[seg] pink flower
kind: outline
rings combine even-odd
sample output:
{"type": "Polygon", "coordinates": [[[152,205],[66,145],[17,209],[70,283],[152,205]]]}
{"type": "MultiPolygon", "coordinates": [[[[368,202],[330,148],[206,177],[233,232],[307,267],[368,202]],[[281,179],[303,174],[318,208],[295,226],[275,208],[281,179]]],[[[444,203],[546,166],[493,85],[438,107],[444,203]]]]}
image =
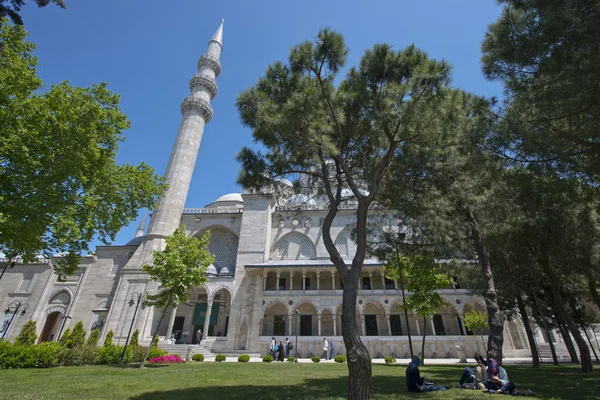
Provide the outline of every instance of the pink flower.
{"type": "Polygon", "coordinates": [[[183,359],[177,356],[171,355],[168,355],[164,356],[158,357],[148,360],[148,363],[153,364],[170,364],[181,363],[185,362],[183,359]]]}

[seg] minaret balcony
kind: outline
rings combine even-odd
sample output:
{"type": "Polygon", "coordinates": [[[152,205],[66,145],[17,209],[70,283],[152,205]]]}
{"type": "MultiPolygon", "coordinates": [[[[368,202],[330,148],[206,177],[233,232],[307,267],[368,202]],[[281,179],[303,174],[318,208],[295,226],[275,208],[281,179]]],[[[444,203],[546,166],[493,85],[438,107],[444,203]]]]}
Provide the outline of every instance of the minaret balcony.
{"type": "Polygon", "coordinates": [[[203,67],[207,67],[214,71],[215,72],[215,76],[217,77],[221,74],[222,68],[220,63],[218,59],[209,55],[205,54],[204,54],[199,58],[198,62],[197,67],[199,71],[201,71],[203,67]]]}
{"type": "Polygon", "coordinates": [[[196,73],[190,80],[190,92],[193,93],[197,91],[201,88],[203,88],[210,93],[211,99],[214,99],[218,91],[218,86],[215,81],[215,80],[210,77],[200,73],[196,73]]]}
{"type": "Polygon", "coordinates": [[[191,96],[187,96],[182,102],[181,107],[181,111],[182,115],[191,112],[195,112],[201,115],[207,124],[211,120],[213,115],[213,111],[211,106],[209,102],[201,98],[191,96]]]}

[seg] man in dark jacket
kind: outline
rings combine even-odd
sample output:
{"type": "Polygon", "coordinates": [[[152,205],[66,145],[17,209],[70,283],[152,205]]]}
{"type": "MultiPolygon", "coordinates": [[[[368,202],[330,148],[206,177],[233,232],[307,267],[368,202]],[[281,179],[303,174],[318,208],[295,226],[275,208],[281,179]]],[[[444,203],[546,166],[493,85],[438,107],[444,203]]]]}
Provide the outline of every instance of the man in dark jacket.
{"type": "Polygon", "coordinates": [[[446,388],[441,386],[435,386],[431,383],[425,381],[426,375],[422,377],[420,375],[420,371],[418,368],[420,364],[420,358],[417,356],[413,356],[406,371],[406,382],[408,391],[413,392],[420,392],[442,390],[446,390],[446,388]]]}

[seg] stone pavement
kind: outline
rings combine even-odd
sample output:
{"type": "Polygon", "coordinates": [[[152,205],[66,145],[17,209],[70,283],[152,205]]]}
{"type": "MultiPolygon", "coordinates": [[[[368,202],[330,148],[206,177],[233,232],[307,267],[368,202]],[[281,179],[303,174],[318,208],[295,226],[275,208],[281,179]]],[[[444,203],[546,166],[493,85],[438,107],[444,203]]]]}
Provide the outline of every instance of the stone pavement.
{"type": "MultiPolygon", "coordinates": [[[[450,359],[425,359],[425,366],[436,365],[461,365],[461,364],[457,358],[450,359]]],[[[503,360],[503,364],[527,364],[531,363],[531,358],[508,358],[503,360]]],[[[396,365],[408,365],[410,359],[396,359],[396,365]]],[[[238,356],[227,356],[226,362],[237,362],[238,356]]],[[[313,363],[310,358],[302,358],[298,359],[298,363],[313,363]]],[[[263,362],[261,357],[251,357],[249,362],[263,362]]],[[[384,359],[373,359],[372,364],[385,364],[384,359]]],[[[205,356],[205,362],[214,362],[215,357],[212,355],[210,356],[205,356]]],[[[336,362],[332,360],[324,360],[322,359],[320,363],[331,364],[336,362]]],[[[467,359],[467,364],[462,364],[463,365],[472,364],[476,364],[475,359],[467,359]]],[[[547,362],[551,362],[551,359],[543,361],[547,362]]],[[[274,360],[273,363],[277,363],[274,360]]]]}

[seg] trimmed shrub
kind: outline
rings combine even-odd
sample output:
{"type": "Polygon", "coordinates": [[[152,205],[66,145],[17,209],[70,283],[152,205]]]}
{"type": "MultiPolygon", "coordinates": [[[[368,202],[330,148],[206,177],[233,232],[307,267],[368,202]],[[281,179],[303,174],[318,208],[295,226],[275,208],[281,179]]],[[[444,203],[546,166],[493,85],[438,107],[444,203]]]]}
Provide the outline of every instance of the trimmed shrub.
{"type": "Polygon", "coordinates": [[[316,356],[314,356],[310,359],[315,363],[319,363],[320,362],[320,358],[316,356]]]}
{"type": "Polygon", "coordinates": [[[65,346],[70,349],[78,348],[76,349],[82,349],[85,342],[86,330],[85,332],[84,326],[82,321],[78,321],[74,327],[68,340],[65,342],[65,346]]]}
{"type": "Polygon", "coordinates": [[[336,357],[335,355],[334,361],[337,363],[342,363],[346,362],[346,357],[343,355],[337,355],[336,357]]]}
{"type": "Polygon", "coordinates": [[[147,363],[152,364],[170,364],[181,363],[185,362],[184,360],[177,356],[171,355],[168,355],[164,356],[151,359],[148,360],[147,363]]]}
{"type": "Polygon", "coordinates": [[[194,354],[192,358],[193,361],[201,362],[204,361],[204,355],[202,354],[194,354]]]}
{"type": "MultiPolygon", "coordinates": [[[[168,354],[168,351],[161,349],[157,347],[151,347],[148,357],[148,359],[156,358],[159,357],[164,356],[168,354]]],[[[143,354],[142,357],[143,359],[143,354]]]]}
{"type": "Polygon", "coordinates": [[[65,346],[66,344],[70,339],[71,333],[71,329],[68,327],[62,334],[58,341],[61,346],[65,346]]]}
{"type": "Polygon", "coordinates": [[[238,362],[249,362],[250,358],[250,356],[245,354],[238,356],[238,362]]]}
{"type": "Polygon", "coordinates": [[[181,358],[181,355],[177,353],[172,353],[168,355],[173,356],[175,356],[181,358]]]}
{"type": "Polygon", "coordinates": [[[289,357],[288,357],[287,361],[292,363],[296,362],[296,358],[292,356],[291,356],[289,357]]]}
{"type": "Polygon", "coordinates": [[[65,346],[62,351],[60,355],[60,364],[64,366],[79,366],[84,364],[83,357],[83,348],[69,348],[65,346]]]}
{"type": "Polygon", "coordinates": [[[274,359],[273,358],[271,355],[268,355],[264,356],[262,360],[267,363],[273,362],[274,359]]]}
{"type": "Polygon", "coordinates": [[[47,368],[52,367],[58,365],[59,360],[62,349],[58,343],[54,342],[45,342],[38,345],[33,346],[35,351],[36,365],[37,368],[47,368]]]}
{"type": "Polygon", "coordinates": [[[118,364],[122,351],[122,347],[114,345],[110,345],[108,346],[104,345],[98,349],[98,355],[96,359],[96,363],[104,365],[109,364],[118,364]]]}
{"type": "Polygon", "coordinates": [[[384,356],[385,363],[388,364],[392,364],[396,362],[395,358],[391,356],[386,356],[385,358],[384,356]]]}
{"type": "Polygon", "coordinates": [[[139,329],[135,329],[131,337],[130,342],[130,346],[135,347],[139,345],[139,329]]]}
{"type": "Polygon", "coordinates": [[[157,333],[153,338],[152,342],[151,343],[150,347],[158,347],[159,337],[159,336],[157,333]]]}
{"type": "Polygon", "coordinates": [[[113,340],[114,334],[113,330],[110,330],[107,334],[105,338],[105,340],[103,344],[104,347],[109,347],[113,345],[113,340]]]}
{"type": "Polygon", "coordinates": [[[18,345],[34,345],[37,338],[36,327],[36,322],[32,320],[28,320],[24,325],[21,331],[15,340],[14,343],[18,345]]]}
{"type": "Polygon", "coordinates": [[[215,361],[218,362],[222,362],[226,360],[226,356],[222,354],[217,354],[215,358],[215,361]]]}
{"type": "Polygon", "coordinates": [[[137,363],[141,363],[145,355],[148,348],[147,346],[141,346],[140,345],[132,347],[132,362],[137,363]]]}
{"type": "Polygon", "coordinates": [[[99,329],[95,329],[91,331],[87,341],[86,344],[86,346],[97,346],[99,341],[100,331],[99,329]]]}
{"type": "Polygon", "coordinates": [[[97,345],[87,344],[83,347],[82,352],[82,361],[83,365],[91,365],[95,363],[96,363],[96,359],[98,355],[99,348],[97,345]]]}
{"type": "Polygon", "coordinates": [[[46,368],[54,366],[59,363],[59,358],[63,349],[58,343],[52,342],[48,342],[38,345],[20,345],[0,340],[0,369],[25,368],[46,368]]]}

